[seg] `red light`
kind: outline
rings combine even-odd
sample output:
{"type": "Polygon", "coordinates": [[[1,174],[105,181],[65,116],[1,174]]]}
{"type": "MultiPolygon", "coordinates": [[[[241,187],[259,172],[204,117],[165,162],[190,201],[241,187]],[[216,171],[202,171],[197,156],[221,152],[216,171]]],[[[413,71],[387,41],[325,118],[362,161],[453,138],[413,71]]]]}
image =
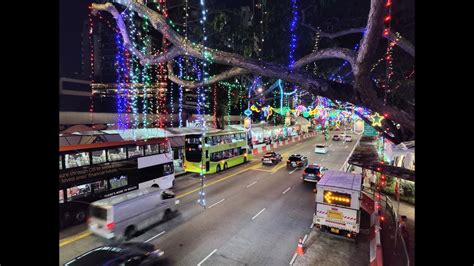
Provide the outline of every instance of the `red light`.
{"type": "Polygon", "coordinates": [[[115,227],[115,223],[113,222],[109,223],[105,226],[110,230],[113,230],[115,227]]]}
{"type": "Polygon", "coordinates": [[[382,115],[386,118],[389,116],[387,115],[389,114],[385,113],[382,115]]]}
{"type": "Polygon", "coordinates": [[[388,22],[391,18],[391,16],[389,15],[385,17],[384,20],[386,22],[388,22]]]}
{"type": "Polygon", "coordinates": [[[386,177],[383,175],[381,177],[382,180],[385,180],[386,177]]]}
{"type": "Polygon", "coordinates": [[[380,221],[384,221],[384,216],[380,216],[380,221]]]}
{"type": "Polygon", "coordinates": [[[386,8],[387,7],[391,6],[391,0],[388,0],[386,4],[386,8]]]}

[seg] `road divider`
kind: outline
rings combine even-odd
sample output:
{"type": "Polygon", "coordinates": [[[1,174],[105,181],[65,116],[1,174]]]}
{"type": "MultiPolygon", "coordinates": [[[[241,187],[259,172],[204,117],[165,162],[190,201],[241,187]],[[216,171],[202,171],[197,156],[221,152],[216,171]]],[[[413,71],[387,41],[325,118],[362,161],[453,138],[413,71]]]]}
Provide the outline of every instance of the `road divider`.
{"type": "Polygon", "coordinates": [[[166,231],[164,231],[160,232],[160,233],[145,241],[144,242],[146,243],[164,234],[166,231]]]}
{"type": "Polygon", "coordinates": [[[252,186],[258,182],[256,181],[255,181],[250,184],[246,186],[248,188],[252,186]]]}
{"type": "Polygon", "coordinates": [[[288,187],[285,191],[282,192],[282,194],[286,194],[291,188],[292,187],[288,187]]]}
{"type": "Polygon", "coordinates": [[[220,203],[224,201],[225,199],[225,198],[209,206],[208,208],[211,208],[220,203]]]}
{"type": "Polygon", "coordinates": [[[262,209],[262,210],[253,217],[252,216],[252,220],[253,220],[265,210],[265,208],[262,209]]]}
{"type": "Polygon", "coordinates": [[[213,251],[200,262],[196,265],[198,266],[202,266],[200,265],[205,261],[217,251],[217,249],[214,249],[213,251]]]}

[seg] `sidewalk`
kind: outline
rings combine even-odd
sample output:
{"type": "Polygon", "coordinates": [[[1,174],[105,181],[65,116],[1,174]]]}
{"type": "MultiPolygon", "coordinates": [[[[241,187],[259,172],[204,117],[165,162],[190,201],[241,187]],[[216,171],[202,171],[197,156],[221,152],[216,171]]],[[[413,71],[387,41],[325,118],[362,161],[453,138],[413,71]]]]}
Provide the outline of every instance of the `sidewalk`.
{"type": "Polygon", "coordinates": [[[359,241],[354,242],[325,235],[318,230],[313,228],[303,245],[305,254],[297,256],[293,264],[294,265],[298,265],[305,266],[309,265],[328,266],[340,265],[363,266],[369,265],[369,244],[368,235],[359,235],[359,241]]]}
{"type": "MultiPolygon", "coordinates": [[[[395,228],[393,224],[389,223],[390,219],[393,219],[391,214],[388,211],[384,213],[387,222],[381,224],[382,228],[381,232],[382,236],[381,242],[382,240],[384,262],[387,266],[396,265],[406,265],[403,254],[404,252],[401,242],[400,238],[398,239],[395,248],[395,241],[394,236],[395,232],[395,228]]],[[[399,215],[402,216],[404,215],[407,216],[406,228],[408,232],[409,238],[408,236],[407,249],[408,253],[410,262],[410,266],[415,264],[414,258],[415,254],[415,221],[414,212],[415,206],[411,204],[400,201],[399,215]]],[[[394,211],[397,212],[398,204],[395,198],[388,196],[394,205],[394,211]]]]}

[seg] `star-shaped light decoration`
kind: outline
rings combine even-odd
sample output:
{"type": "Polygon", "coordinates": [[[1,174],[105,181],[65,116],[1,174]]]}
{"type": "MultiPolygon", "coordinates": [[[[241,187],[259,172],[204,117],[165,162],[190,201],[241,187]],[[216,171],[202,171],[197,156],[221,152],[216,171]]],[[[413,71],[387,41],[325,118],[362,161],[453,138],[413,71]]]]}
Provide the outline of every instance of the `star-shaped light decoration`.
{"type": "Polygon", "coordinates": [[[372,126],[377,126],[381,127],[382,126],[381,122],[384,118],[385,117],[381,116],[377,113],[374,113],[376,114],[370,116],[370,121],[372,121],[372,126]]]}

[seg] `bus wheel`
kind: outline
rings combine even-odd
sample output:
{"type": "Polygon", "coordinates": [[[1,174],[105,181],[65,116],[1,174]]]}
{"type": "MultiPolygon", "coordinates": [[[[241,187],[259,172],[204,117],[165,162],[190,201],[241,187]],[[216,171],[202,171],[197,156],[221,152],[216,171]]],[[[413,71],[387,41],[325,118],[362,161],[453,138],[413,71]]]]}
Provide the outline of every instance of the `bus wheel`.
{"type": "Polygon", "coordinates": [[[244,163],[248,162],[247,161],[247,157],[244,157],[244,163]]]}
{"type": "Polygon", "coordinates": [[[125,239],[128,240],[129,240],[135,236],[136,232],[135,226],[133,225],[131,225],[127,227],[125,231],[125,239]]]}
{"type": "MultiPolygon", "coordinates": [[[[151,187],[159,188],[158,184],[153,184],[151,187]]],[[[174,181],[173,180],[173,182],[174,182],[174,181]]]]}
{"type": "Polygon", "coordinates": [[[84,211],[80,211],[76,213],[75,218],[77,223],[81,223],[85,221],[86,216],[84,211]]]}
{"type": "Polygon", "coordinates": [[[221,171],[220,166],[221,165],[217,165],[216,168],[216,173],[219,173],[221,171]]]}
{"type": "Polygon", "coordinates": [[[224,165],[224,171],[227,170],[228,167],[226,162],[224,165]]]}

